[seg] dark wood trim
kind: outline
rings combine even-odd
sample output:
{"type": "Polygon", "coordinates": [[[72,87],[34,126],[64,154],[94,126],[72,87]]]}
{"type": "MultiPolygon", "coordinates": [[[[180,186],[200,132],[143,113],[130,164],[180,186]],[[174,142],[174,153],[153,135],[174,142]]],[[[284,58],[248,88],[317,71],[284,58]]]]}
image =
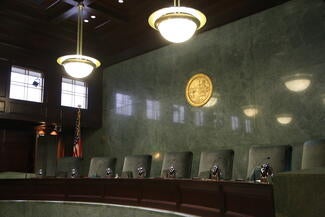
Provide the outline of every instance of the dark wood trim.
{"type": "Polygon", "coordinates": [[[92,179],[88,178],[80,179],[64,179],[36,178],[34,179],[14,179],[8,180],[4,179],[0,180],[0,200],[44,200],[77,201],[96,202],[138,206],[156,208],[175,211],[202,216],[213,217],[275,217],[273,198],[273,186],[269,184],[259,184],[242,182],[206,181],[199,180],[145,179],[92,179]]]}

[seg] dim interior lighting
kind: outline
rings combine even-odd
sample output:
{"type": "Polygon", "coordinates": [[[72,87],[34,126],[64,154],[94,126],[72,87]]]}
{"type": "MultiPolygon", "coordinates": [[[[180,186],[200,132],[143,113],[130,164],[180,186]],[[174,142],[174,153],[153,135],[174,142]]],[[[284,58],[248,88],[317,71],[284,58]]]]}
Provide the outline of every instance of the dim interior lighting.
{"type": "Polygon", "coordinates": [[[149,25],[153,28],[159,31],[162,36],[167,40],[174,43],[180,43],[188,40],[194,35],[197,30],[202,28],[206,24],[206,19],[205,15],[201,12],[195,9],[187,7],[180,7],[180,0],[174,0],[174,6],[160,9],[151,14],[148,19],[149,25]]]}
{"type": "Polygon", "coordinates": [[[56,123],[48,124],[45,123],[45,122],[40,125],[36,127],[37,134],[40,136],[45,136],[47,134],[53,136],[57,136],[60,131],[61,131],[61,127],[59,127],[56,123]]]}
{"type": "Polygon", "coordinates": [[[63,65],[64,68],[67,73],[71,76],[75,78],[82,78],[86,77],[90,74],[91,74],[94,69],[99,67],[100,63],[97,59],[83,55],[82,54],[83,27],[82,16],[84,6],[82,2],[82,1],[78,3],[78,20],[77,41],[77,51],[75,55],[68,55],[60,57],[57,60],[58,64],[63,65]]]}
{"type": "Polygon", "coordinates": [[[220,96],[218,93],[213,93],[211,98],[209,100],[203,107],[209,108],[215,106],[218,102],[218,98],[219,100],[220,96]]]}
{"type": "Polygon", "coordinates": [[[248,106],[243,106],[242,109],[243,109],[243,113],[248,117],[252,117],[256,116],[259,112],[258,108],[256,107],[258,106],[252,105],[246,105],[248,106]]]}
{"type": "Polygon", "coordinates": [[[155,152],[154,154],[153,152],[153,157],[155,160],[159,160],[161,157],[161,156],[160,152],[155,152]]]}
{"type": "Polygon", "coordinates": [[[203,107],[208,107],[206,108],[212,107],[216,105],[218,101],[218,98],[216,97],[211,97],[209,100],[203,107]]]}
{"type": "Polygon", "coordinates": [[[45,135],[45,131],[42,129],[41,128],[38,132],[39,137],[40,136],[44,136],[45,135]]]}
{"type": "Polygon", "coordinates": [[[276,114],[276,119],[278,122],[279,123],[283,125],[285,125],[290,124],[293,119],[292,115],[290,114],[278,114],[277,116],[276,114]]]}
{"type": "Polygon", "coordinates": [[[304,74],[299,73],[295,74],[283,77],[282,80],[283,80],[286,87],[288,89],[291,91],[296,92],[300,92],[305,90],[310,86],[311,82],[311,75],[309,74],[304,74]]]}
{"type": "Polygon", "coordinates": [[[50,127],[52,128],[50,134],[52,136],[57,136],[58,134],[58,132],[57,125],[54,124],[50,127]]]}

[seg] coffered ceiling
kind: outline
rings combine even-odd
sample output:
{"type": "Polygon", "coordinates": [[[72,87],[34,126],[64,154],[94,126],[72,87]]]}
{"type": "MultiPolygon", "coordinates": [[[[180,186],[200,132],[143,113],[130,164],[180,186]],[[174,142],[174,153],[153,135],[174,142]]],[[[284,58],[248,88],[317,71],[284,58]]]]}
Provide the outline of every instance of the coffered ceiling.
{"type": "MultiPolygon", "coordinates": [[[[168,44],[159,34],[148,25],[147,20],[150,14],[156,10],[173,4],[172,0],[124,0],[124,4],[118,3],[118,0],[85,0],[84,18],[88,19],[89,23],[84,23],[84,54],[95,57],[101,61],[104,67],[112,64],[141,54],[168,44]],[[91,18],[92,14],[97,17],[95,19],[91,18]]],[[[8,50],[18,52],[25,52],[36,55],[45,54],[49,54],[52,56],[59,56],[75,53],[76,44],[77,12],[77,2],[73,0],[2,0],[0,8],[0,58],[5,57],[8,50]]],[[[208,22],[201,32],[217,27],[285,2],[287,0],[182,0],[181,5],[195,8],[203,12],[207,17],[208,22]]]]}

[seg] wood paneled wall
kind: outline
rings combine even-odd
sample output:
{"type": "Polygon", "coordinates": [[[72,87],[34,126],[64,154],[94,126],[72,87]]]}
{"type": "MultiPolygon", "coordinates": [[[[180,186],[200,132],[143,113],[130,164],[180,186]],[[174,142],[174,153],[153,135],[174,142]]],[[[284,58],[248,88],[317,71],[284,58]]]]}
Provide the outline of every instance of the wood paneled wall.
{"type": "MultiPolygon", "coordinates": [[[[68,77],[63,70],[63,68],[56,63],[56,57],[49,54],[31,55],[26,52],[18,52],[14,49],[7,53],[0,51],[0,140],[0,171],[10,171],[32,172],[34,167],[35,159],[35,147],[36,141],[35,127],[42,122],[49,124],[54,123],[62,127],[62,131],[60,135],[66,148],[66,155],[72,154],[72,150],[68,151],[72,148],[74,128],[76,116],[76,108],[61,107],[61,76],[68,77]],[[11,99],[9,97],[11,66],[16,65],[39,70],[44,73],[44,103],[37,103],[11,99]]],[[[97,71],[84,80],[88,85],[88,109],[81,112],[81,127],[83,131],[90,129],[101,127],[102,117],[102,76],[101,71],[97,71]]]]}

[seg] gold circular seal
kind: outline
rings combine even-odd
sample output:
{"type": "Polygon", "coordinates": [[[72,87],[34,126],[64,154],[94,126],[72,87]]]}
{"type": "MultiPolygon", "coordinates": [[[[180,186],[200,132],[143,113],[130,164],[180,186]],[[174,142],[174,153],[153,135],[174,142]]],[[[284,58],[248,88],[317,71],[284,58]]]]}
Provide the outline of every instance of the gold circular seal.
{"type": "Polygon", "coordinates": [[[186,98],[189,104],[193,106],[198,107],[205,105],[208,102],[212,95],[213,89],[213,87],[211,79],[206,75],[202,73],[198,73],[191,77],[187,84],[186,89],[186,93],[185,91],[186,98]]]}

